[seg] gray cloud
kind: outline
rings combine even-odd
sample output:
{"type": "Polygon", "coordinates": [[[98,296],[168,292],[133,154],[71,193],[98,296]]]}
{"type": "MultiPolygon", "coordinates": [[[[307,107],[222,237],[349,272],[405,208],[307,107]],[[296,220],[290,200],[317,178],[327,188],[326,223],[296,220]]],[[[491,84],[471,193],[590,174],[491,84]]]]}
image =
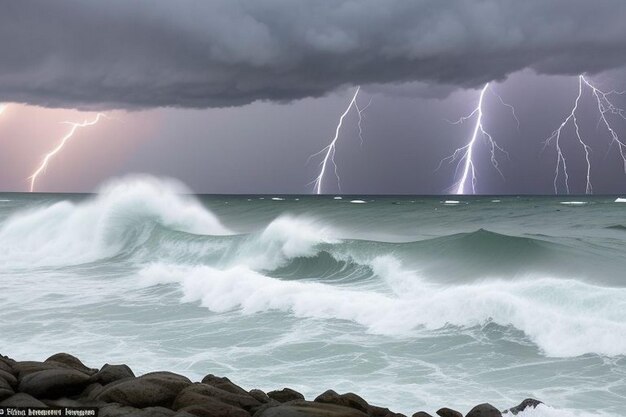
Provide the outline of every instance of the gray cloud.
{"type": "Polygon", "coordinates": [[[380,84],[417,85],[412,91],[429,96],[446,93],[457,87],[473,87],[488,80],[500,80],[519,69],[530,68],[542,73],[565,74],[606,71],[626,65],[626,3],[622,0],[493,0],[459,1],[361,0],[313,1],[301,0],[136,0],[111,0],[96,2],[77,0],[22,0],[0,2],[0,100],[56,107],[100,108],[181,107],[219,107],[240,105],[259,100],[287,101],[312,96],[320,96],[347,84],[373,84],[372,91],[380,91],[380,84]],[[433,86],[434,90],[420,87],[422,82],[433,86]]]}

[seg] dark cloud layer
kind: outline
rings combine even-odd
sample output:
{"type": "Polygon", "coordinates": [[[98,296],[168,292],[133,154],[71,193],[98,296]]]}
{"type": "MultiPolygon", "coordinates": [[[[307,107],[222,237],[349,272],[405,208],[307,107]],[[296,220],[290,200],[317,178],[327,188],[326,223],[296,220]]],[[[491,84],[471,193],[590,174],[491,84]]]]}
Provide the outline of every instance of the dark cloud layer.
{"type": "Polygon", "coordinates": [[[78,0],[24,0],[0,2],[0,100],[69,108],[112,107],[128,108],[169,106],[192,107],[219,107],[245,104],[257,100],[287,101],[309,96],[319,96],[347,84],[380,84],[423,83],[434,86],[435,92],[420,87],[415,90],[428,96],[457,87],[472,87],[489,80],[500,79],[520,69],[531,68],[541,73],[571,74],[609,70],[626,65],[626,0],[448,0],[338,0],[334,1],[282,0],[110,0],[97,2],[78,0]]]}

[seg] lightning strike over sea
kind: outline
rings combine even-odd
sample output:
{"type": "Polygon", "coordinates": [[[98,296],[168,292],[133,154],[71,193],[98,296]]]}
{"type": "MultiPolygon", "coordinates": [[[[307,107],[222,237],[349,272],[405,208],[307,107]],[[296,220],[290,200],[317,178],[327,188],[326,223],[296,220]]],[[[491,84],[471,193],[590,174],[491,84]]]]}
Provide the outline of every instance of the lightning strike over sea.
{"type": "Polygon", "coordinates": [[[591,179],[591,172],[592,166],[590,158],[591,148],[583,138],[580,132],[580,128],[577,117],[577,113],[586,86],[591,91],[592,95],[596,102],[599,115],[598,125],[603,124],[611,137],[611,141],[609,146],[609,150],[615,145],[617,146],[623,163],[625,174],[626,172],[626,144],[620,138],[607,116],[608,113],[626,120],[626,115],[625,110],[615,105],[611,100],[611,95],[622,95],[626,92],[619,92],[614,90],[608,91],[599,90],[588,78],[582,74],[578,76],[578,93],[574,101],[573,107],[568,115],[559,126],[544,142],[544,148],[554,142],[557,155],[554,180],[553,179],[555,193],[558,194],[558,184],[561,173],[563,174],[565,189],[567,194],[570,194],[569,178],[569,174],[567,166],[567,160],[561,147],[560,141],[564,128],[570,124],[574,127],[576,139],[583,150],[585,156],[586,176],[585,194],[593,194],[593,187],[591,179]]]}
{"type": "Polygon", "coordinates": [[[478,104],[471,113],[466,116],[462,117],[451,124],[461,124],[476,115],[476,121],[469,142],[464,146],[456,149],[453,154],[443,159],[440,163],[438,169],[444,161],[451,163],[457,161],[454,178],[456,179],[461,171],[460,179],[451,187],[457,195],[467,194],[467,183],[469,182],[472,194],[476,193],[477,178],[476,173],[474,155],[475,148],[478,137],[481,136],[485,138],[489,146],[491,164],[504,179],[504,176],[499,166],[497,155],[498,151],[508,157],[508,153],[496,142],[492,135],[485,130],[483,122],[485,94],[489,90],[499,99],[500,103],[510,109],[519,129],[519,120],[516,115],[514,107],[504,102],[502,98],[491,88],[489,83],[486,83],[480,92],[478,104]]]}
{"type": "Polygon", "coordinates": [[[359,107],[357,100],[360,90],[360,86],[357,87],[354,94],[349,104],[339,119],[339,121],[336,127],[335,134],[330,144],[325,147],[308,158],[307,162],[319,155],[324,154],[324,158],[320,164],[320,174],[310,183],[314,185],[315,194],[322,194],[322,185],[327,168],[330,162],[334,168],[334,173],[337,179],[339,190],[341,190],[340,177],[339,177],[337,165],[335,161],[336,146],[344,119],[353,107],[354,107],[357,113],[358,119],[357,125],[358,129],[358,135],[362,145],[363,144],[362,129],[362,113],[371,105],[371,100],[367,105],[362,108],[359,107]]]}
{"type": "Polygon", "coordinates": [[[71,126],[69,131],[61,140],[58,145],[45,155],[41,163],[29,178],[30,182],[30,192],[34,191],[36,180],[40,174],[44,173],[51,159],[63,149],[66,144],[74,135],[78,129],[96,125],[106,115],[102,113],[98,113],[94,119],[90,121],[85,121],[81,123],[71,122],[63,122],[71,126]]]}

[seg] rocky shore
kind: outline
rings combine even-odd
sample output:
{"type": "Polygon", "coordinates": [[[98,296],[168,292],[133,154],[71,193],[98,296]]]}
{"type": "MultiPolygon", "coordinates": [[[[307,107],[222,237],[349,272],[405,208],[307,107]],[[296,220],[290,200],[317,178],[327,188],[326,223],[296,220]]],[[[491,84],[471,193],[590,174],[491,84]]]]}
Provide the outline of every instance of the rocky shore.
{"type": "MultiPolygon", "coordinates": [[[[266,392],[256,389],[248,391],[231,382],[228,378],[208,375],[199,382],[193,382],[186,377],[169,372],[153,372],[137,377],[128,366],[106,364],[99,369],[89,368],[74,356],[60,352],[43,361],[19,361],[0,355],[0,409],[10,407],[53,408],[66,408],[75,409],[87,407],[97,408],[100,417],[128,416],[135,417],[327,417],[399,417],[403,415],[382,407],[372,405],[354,393],[339,394],[332,390],[325,391],[312,401],[305,399],[303,395],[289,388],[266,392]]],[[[528,407],[536,407],[540,402],[533,399],[527,399],[515,407],[501,412],[490,404],[478,404],[465,417],[497,417],[517,414],[528,407]]],[[[442,408],[435,413],[442,417],[463,417],[460,412],[447,408],[442,408]]],[[[425,412],[418,411],[411,417],[434,417],[425,412]]]]}

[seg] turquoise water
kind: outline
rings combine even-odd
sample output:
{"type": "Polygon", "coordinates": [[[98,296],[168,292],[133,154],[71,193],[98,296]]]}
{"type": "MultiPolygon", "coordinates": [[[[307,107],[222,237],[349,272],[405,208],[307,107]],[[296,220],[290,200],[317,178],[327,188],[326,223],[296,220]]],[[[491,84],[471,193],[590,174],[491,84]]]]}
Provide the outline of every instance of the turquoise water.
{"type": "Polygon", "coordinates": [[[107,362],[127,362],[137,373],[166,368],[198,379],[208,373],[224,375],[246,388],[274,389],[289,386],[312,398],[328,388],[359,393],[367,400],[410,415],[417,410],[434,411],[444,405],[464,411],[485,400],[505,409],[530,396],[551,405],[528,415],[572,416],[623,415],[626,393],[626,207],[611,197],[555,197],[205,196],[188,195],[179,184],[145,177],[122,179],[103,188],[98,195],[0,194],[0,344],[3,353],[19,359],[42,359],[57,351],[69,351],[95,367],[107,362]]]}

